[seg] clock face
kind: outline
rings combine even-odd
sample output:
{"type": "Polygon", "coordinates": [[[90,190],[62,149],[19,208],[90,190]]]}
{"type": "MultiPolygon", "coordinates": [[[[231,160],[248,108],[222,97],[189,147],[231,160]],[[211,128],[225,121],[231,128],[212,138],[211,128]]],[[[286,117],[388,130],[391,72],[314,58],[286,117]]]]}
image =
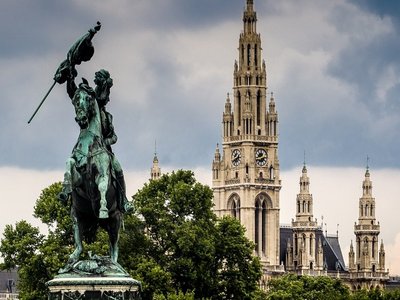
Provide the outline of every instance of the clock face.
{"type": "Polygon", "coordinates": [[[267,161],[267,154],[266,150],[262,149],[257,149],[255,153],[255,160],[258,166],[262,166],[266,165],[267,161]]]}
{"type": "Polygon", "coordinates": [[[232,163],[234,166],[238,166],[240,164],[241,158],[241,154],[240,150],[236,149],[232,152],[231,159],[232,163]]]}

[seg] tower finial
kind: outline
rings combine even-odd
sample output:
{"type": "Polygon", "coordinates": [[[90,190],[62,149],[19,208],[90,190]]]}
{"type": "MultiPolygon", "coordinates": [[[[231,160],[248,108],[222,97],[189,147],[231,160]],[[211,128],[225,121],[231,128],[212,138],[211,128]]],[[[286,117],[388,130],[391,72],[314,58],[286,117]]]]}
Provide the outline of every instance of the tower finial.
{"type": "Polygon", "coordinates": [[[367,154],[367,162],[366,169],[369,170],[369,162],[370,158],[367,154]]]}
{"type": "Polygon", "coordinates": [[[302,172],[303,174],[307,172],[306,163],[306,153],[304,149],[304,154],[303,167],[302,172]]]}

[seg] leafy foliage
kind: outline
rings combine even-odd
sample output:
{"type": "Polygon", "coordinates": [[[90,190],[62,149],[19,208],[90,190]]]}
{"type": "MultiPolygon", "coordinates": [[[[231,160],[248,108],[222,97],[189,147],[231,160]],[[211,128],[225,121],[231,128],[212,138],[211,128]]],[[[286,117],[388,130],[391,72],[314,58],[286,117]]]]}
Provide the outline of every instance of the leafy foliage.
{"type": "MultiPolygon", "coordinates": [[[[143,279],[144,283],[149,282],[154,284],[145,286],[143,299],[152,299],[153,295],[162,295],[167,298],[172,293],[178,295],[180,290],[185,294],[192,292],[195,299],[207,298],[214,299],[252,299],[252,295],[257,289],[257,283],[261,275],[259,261],[252,256],[253,245],[244,236],[244,229],[236,219],[226,218],[218,221],[212,211],[212,190],[208,187],[197,183],[192,172],[180,170],[169,175],[164,175],[158,180],[149,181],[134,197],[137,213],[143,218],[145,251],[137,251],[142,258],[136,267],[132,266],[137,276],[143,279]],[[154,273],[163,279],[163,285],[158,285],[154,280],[154,273]]],[[[131,254],[135,249],[123,251],[131,254]]],[[[128,243],[128,247],[132,247],[133,243],[128,243]]]]}
{"type": "Polygon", "coordinates": [[[331,300],[350,299],[350,292],[347,286],[346,286],[338,279],[334,279],[324,276],[315,277],[307,276],[298,276],[290,274],[278,278],[272,279],[268,284],[269,289],[266,299],[276,300],[293,299],[304,300],[308,299],[321,300],[331,300]]]}
{"type": "MultiPolygon", "coordinates": [[[[212,190],[196,181],[192,172],[180,170],[163,176],[158,180],[153,180],[146,184],[134,197],[135,213],[124,217],[124,227],[120,235],[120,264],[135,278],[142,281],[143,288],[142,299],[188,300],[195,299],[261,299],[258,284],[261,274],[259,260],[252,256],[254,245],[244,237],[244,229],[236,219],[226,217],[218,221],[212,211],[212,190]]],[[[34,216],[48,226],[48,236],[41,235],[38,228],[33,227],[25,221],[18,222],[14,227],[10,225],[6,227],[0,247],[0,253],[4,257],[3,270],[19,266],[19,280],[20,299],[46,299],[46,290],[45,283],[56,275],[59,268],[64,265],[73,249],[73,237],[70,207],[61,205],[56,196],[61,190],[61,183],[55,183],[42,191],[34,207],[34,216]]],[[[104,256],[108,250],[108,237],[104,231],[99,231],[95,242],[90,245],[84,245],[85,249],[104,256]]]]}

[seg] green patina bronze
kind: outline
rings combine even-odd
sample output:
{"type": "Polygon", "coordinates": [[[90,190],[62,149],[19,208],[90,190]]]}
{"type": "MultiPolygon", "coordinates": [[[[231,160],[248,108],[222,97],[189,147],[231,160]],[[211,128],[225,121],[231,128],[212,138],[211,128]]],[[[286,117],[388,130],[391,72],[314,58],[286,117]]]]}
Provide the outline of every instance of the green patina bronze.
{"type": "MultiPolygon", "coordinates": [[[[102,28],[99,22],[75,43],[68,52],[67,57],[60,65],[54,76],[54,82],[61,84],[66,83],[67,91],[75,110],[75,119],[80,128],[79,136],[70,156],[67,160],[62,193],[59,194],[59,199],[64,202],[72,199],[71,214],[73,220],[75,248],[64,267],[58,272],[68,277],[72,274],[83,274],[107,276],[110,272],[114,275],[128,276],[118,262],[118,237],[123,214],[133,209],[126,197],[124,176],[120,165],[112,150],[111,146],[118,140],[114,130],[112,115],[106,110],[106,105],[110,100],[110,92],[113,82],[108,71],[102,69],[96,72],[94,80],[95,88],[90,87],[89,83],[84,77],[77,87],[75,80],[78,74],[75,66],[91,59],[94,53],[94,48],[92,42],[93,36],[102,28]],[[83,240],[90,242],[94,241],[98,227],[102,227],[108,232],[110,249],[110,257],[106,259],[101,259],[97,256],[91,256],[89,260],[78,261],[83,250],[83,240]]],[[[33,115],[32,119],[48,95],[49,91],[33,115]]]]}

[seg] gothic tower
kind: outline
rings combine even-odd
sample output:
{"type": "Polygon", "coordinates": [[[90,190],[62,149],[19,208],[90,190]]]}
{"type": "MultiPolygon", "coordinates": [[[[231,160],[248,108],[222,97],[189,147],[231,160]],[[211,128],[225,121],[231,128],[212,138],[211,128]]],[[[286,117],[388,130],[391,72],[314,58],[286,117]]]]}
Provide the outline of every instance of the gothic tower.
{"type": "Polygon", "coordinates": [[[381,242],[380,251],[378,245],[378,241],[380,230],[380,226],[379,222],[376,222],[375,213],[375,198],[372,197],[372,183],[370,179],[370,174],[368,166],[367,168],[362,186],[363,194],[359,201],[359,213],[358,224],[354,224],[354,231],[356,238],[356,249],[355,254],[351,243],[349,258],[349,266],[350,278],[353,279],[353,288],[364,288],[369,289],[378,286],[382,287],[389,273],[385,272],[385,256],[383,242],[381,242]]]}
{"type": "Polygon", "coordinates": [[[255,243],[255,254],[259,256],[265,270],[277,270],[279,265],[279,193],[282,185],[279,176],[278,143],[278,115],[275,109],[275,101],[272,93],[267,107],[267,85],[266,66],[262,58],[261,36],[256,29],[257,17],[254,9],[253,0],[247,0],[246,7],[243,16],[243,31],[239,36],[238,59],[234,64],[233,81],[233,106],[228,93],[222,118],[222,131],[223,135],[222,148],[222,156],[218,145],[215,153],[212,165],[213,177],[214,206],[215,212],[219,217],[229,214],[238,219],[245,228],[247,237],[255,243]]]}
{"type": "Polygon", "coordinates": [[[157,155],[157,152],[155,151],[153,160],[153,164],[151,170],[151,180],[155,180],[160,178],[161,174],[161,168],[159,167],[159,163],[157,155]]]}
{"type": "Polygon", "coordinates": [[[316,270],[321,272],[323,263],[322,258],[317,256],[321,254],[320,252],[321,248],[320,241],[317,240],[317,233],[318,225],[313,216],[313,198],[309,191],[310,181],[307,173],[307,169],[305,163],[302,170],[302,175],[300,178],[300,192],[296,198],[296,219],[292,220],[293,238],[293,250],[290,251],[293,257],[288,261],[292,264],[287,264],[286,269],[292,271],[296,271],[301,274],[316,270]]]}

